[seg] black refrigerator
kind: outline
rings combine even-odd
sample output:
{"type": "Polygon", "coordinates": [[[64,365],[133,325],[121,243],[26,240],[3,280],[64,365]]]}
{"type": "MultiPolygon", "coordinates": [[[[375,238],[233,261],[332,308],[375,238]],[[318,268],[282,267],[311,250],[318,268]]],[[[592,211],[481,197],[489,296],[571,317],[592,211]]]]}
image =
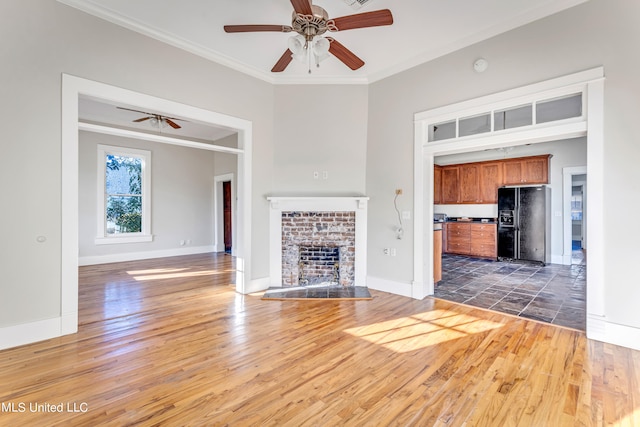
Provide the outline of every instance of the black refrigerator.
{"type": "Polygon", "coordinates": [[[522,186],[520,187],[503,187],[498,189],[498,259],[507,261],[516,260],[528,261],[544,264],[550,263],[550,246],[551,242],[550,227],[551,206],[550,188],[546,186],[522,186]]]}

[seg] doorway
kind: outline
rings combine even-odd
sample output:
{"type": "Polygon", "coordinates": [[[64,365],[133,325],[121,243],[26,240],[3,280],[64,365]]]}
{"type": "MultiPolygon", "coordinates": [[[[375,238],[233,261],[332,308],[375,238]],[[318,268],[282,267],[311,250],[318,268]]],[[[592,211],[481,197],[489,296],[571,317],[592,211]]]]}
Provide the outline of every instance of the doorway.
{"type": "Polygon", "coordinates": [[[235,255],[236,227],[236,206],[235,181],[233,172],[226,174],[215,176],[214,181],[214,219],[214,251],[235,255]]]}
{"type": "MultiPolygon", "coordinates": [[[[78,238],[79,234],[78,191],[78,135],[80,130],[105,131],[104,127],[96,125],[84,125],[79,122],[78,103],[81,96],[91,97],[106,102],[117,102],[124,105],[129,105],[214,126],[219,126],[236,131],[238,135],[238,148],[221,147],[179,140],[175,138],[160,136],[154,137],[157,142],[194,146],[205,149],[237,154],[238,177],[237,196],[238,237],[235,241],[236,255],[236,292],[247,293],[251,291],[249,286],[251,261],[250,260],[251,190],[251,163],[252,125],[249,121],[172,101],[69,75],[63,74],[62,97],[62,178],[61,307],[59,326],[52,335],[63,335],[78,332],[78,238]]],[[[135,138],[141,137],[136,132],[113,128],[110,134],[135,138]]]]}
{"type": "Polygon", "coordinates": [[[230,181],[224,181],[223,184],[223,232],[224,248],[224,252],[231,254],[232,250],[232,220],[231,199],[232,201],[231,192],[231,185],[230,181]]]}
{"type": "Polygon", "coordinates": [[[587,231],[592,262],[587,263],[588,278],[587,295],[587,336],[591,338],[598,336],[598,329],[602,327],[605,310],[604,271],[604,237],[601,225],[604,221],[603,207],[604,166],[603,162],[604,70],[601,67],[471,100],[457,104],[415,114],[414,151],[414,217],[423,221],[416,221],[414,229],[414,277],[411,296],[421,299],[434,293],[433,272],[433,190],[434,156],[467,152],[485,149],[537,143],[560,139],[568,139],[587,135],[587,147],[589,186],[588,190],[589,202],[588,211],[589,219],[587,231]],[[457,137],[450,141],[438,141],[432,142],[429,138],[435,124],[453,120],[456,124],[460,117],[470,117],[481,112],[497,110],[508,107],[507,103],[522,102],[549,94],[554,96],[582,92],[585,105],[578,120],[560,122],[556,125],[536,126],[508,131],[495,132],[485,136],[462,138],[457,137]]]}
{"type": "Polygon", "coordinates": [[[585,194],[584,187],[586,184],[586,175],[574,175],[572,179],[571,208],[572,234],[572,251],[581,250],[585,249],[585,228],[584,205],[585,194]]]}

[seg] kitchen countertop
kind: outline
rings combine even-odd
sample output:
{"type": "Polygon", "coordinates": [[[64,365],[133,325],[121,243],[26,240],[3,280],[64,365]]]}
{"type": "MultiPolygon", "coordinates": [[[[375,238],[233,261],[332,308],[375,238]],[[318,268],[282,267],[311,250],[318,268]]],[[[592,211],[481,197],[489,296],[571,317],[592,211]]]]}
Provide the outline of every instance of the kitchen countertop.
{"type": "MultiPolygon", "coordinates": [[[[492,224],[496,224],[498,223],[496,218],[470,218],[462,220],[462,219],[454,217],[450,217],[444,222],[451,223],[459,222],[462,223],[473,223],[492,224]]],[[[434,225],[436,223],[445,223],[443,222],[434,221],[434,225]]]]}

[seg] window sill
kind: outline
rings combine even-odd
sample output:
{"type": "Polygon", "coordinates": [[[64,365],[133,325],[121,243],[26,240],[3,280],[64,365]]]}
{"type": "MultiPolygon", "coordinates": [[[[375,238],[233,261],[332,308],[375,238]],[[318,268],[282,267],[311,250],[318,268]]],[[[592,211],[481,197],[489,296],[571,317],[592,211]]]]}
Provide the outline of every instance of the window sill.
{"type": "Polygon", "coordinates": [[[129,235],[125,236],[118,236],[102,237],[98,237],[94,240],[96,245],[122,244],[131,243],[136,243],[149,242],[153,241],[153,235],[129,235]]]}

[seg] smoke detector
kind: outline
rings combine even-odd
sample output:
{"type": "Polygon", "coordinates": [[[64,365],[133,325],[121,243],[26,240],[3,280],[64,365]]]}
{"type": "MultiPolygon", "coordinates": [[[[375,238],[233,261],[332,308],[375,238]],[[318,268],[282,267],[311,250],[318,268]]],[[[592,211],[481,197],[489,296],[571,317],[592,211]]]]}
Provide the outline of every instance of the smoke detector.
{"type": "Polygon", "coordinates": [[[360,9],[360,8],[366,4],[367,4],[373,0],[343,0],[345,4],[356,10],[360,9]]]}

